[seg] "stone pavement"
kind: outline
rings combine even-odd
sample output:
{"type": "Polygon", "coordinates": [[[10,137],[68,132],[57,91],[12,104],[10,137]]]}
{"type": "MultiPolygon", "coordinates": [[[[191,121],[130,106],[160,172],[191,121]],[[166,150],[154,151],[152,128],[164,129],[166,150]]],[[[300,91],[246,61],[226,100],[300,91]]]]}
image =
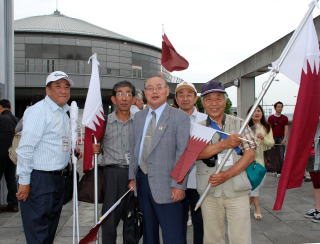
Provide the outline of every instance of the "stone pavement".
{"type": "MultiPolygon", "coordinates": [[[[312,183],[304,183],[301,188],[294,189],[287,191],[284,207],[281,211],[272,211],[278,179],[269,174],[264,187],[262,190],[262,195],[263,217],[262,221],[256,221],[252,216],[252,244],[289,244],[312,243],[320,243],[320,223],[314,223],[310,220],[303,217],[303,213],[313,207],[312,183]]],[[[0,213],[0,244],[16,244],[25,243],[24,235],[21,222],[20,213],[0,213]]],[[[68,203],[63,209],[55,241],[56,244],[72,243],[72,204],[68,203]]],[[[93,204],[80,203],[79,209],[80,217],[80,232],[84,236],[93,225],[93,204]]],[[[192,244],[192,227],[188,227],[188,244],[192,244]]],[[[118,243],[122,243],[121,238],[121,228],[119,228],[118,243]]]]}

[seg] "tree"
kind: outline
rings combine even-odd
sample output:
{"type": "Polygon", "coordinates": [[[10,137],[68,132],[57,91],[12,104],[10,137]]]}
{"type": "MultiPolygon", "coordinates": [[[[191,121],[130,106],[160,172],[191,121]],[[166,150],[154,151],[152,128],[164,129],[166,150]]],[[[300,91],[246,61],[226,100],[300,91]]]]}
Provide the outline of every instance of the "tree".
{"type": "Polygon", "coordinates": [[[227,114],[231,114],[231,110],[232,104],[231,100],[228,98],[227,99],[226,107],[224,112],[227,114]]]}

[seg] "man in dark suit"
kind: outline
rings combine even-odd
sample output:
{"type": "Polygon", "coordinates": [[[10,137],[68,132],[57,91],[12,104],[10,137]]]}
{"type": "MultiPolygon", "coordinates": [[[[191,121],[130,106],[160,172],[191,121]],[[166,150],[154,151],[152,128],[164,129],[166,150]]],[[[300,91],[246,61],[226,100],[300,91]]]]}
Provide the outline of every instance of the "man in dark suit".
{"type": "Polygon", "coordinates": [[[6,182],[8,191],[7,200],[7,206],[0,206],[0,211],[4,212],[5,211],[14,212],[18,212],[18,201],[16,197],[17,188],[17,184],[15,175],[16,169],[16,165],[10,160],[8,150],[10,148],[15,132],[15,127],[18,121],[18,119],[11,112],[11,105],[9,100],[3,99],[0,102],[0,136],[1,140],[0,153],[0,181],[4,174],[6,182]]]}
{"type": "Polygon", "coordinates": [[[155,244],[159,243],[159,226],[160,224],[164,244],[186,244],[183,228],[183,205],[180,201],[185,197],[186,181],[180,185],[175,182],[170,176],[170,174],[187,145],[190,131],[190,120],[187,114],[182,111],[172,108],[166,103],[169,90],[167,83],[162,77],[155,76],[148,79],[145,84],[145,94],[149,108],[136,113],[134,119],[133,124],[135,145],[131,162],[129,168],[129,187],[137,186],[139,203],[144,215],[144,244],[155,244]]]}

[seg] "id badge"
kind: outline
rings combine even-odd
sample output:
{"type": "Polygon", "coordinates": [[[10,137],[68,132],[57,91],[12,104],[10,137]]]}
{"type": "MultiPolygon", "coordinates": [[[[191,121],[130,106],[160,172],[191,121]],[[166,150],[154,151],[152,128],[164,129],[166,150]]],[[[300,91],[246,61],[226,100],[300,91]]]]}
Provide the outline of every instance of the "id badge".
{"type": "MultiPolygon", "coordinates": [[[[227,166],[232,166],[233,164],[233,158],[232,154],[231,154],[226,162],[225,161],[224,167],[227,166]]],[[[218,163],[219,165],[223,162],[222,161],[226,154],[222,153],[224,154],[219,153],[221,154],[218,154],[218,163]]]]}
{"type": "Polygon", "coordinates": [[[62,137],[63,147],[63,151],[65,151],[65,152],[69,150],[69,138],[67,137],[62,137]]]}
{"type": "Polygon", "coordinates": [[[127,165],[131,164],[130,163],[131,156],[129,152],[127,152],[126,154],[125,152],[125,156],[124,154],[127,165]]]}

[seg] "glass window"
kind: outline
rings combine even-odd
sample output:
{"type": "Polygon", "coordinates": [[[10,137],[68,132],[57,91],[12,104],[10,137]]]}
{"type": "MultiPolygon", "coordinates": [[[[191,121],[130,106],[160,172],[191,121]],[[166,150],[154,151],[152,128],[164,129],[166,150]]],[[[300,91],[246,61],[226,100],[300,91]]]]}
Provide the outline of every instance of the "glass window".
{"type": "Polygon", "coordinates": [[[26,44],[25,50],[26,56],[26,58],[35,58],[54,59],[58,59],[79,60],[88,60],[92,53],[92,48],[90,47],[77,46],[67,45],[42,44],[41,44],[26,44]]]}
{"type": "Polygon", "coordinates": [[[42,44],[26,44],[25,47],[25,52],[26,58],[42,58],[42,44]]]}
{"type": "Polygon", "coordinates": [[[117,69],[107,68],[107,75],[120,76],[120,69],[117,69]]]}
{"type": "Polygon", "coordinates": [[[132,66],[132,77],[137,78],[142,78],[142,67],[140,66],[132,66]]]}

